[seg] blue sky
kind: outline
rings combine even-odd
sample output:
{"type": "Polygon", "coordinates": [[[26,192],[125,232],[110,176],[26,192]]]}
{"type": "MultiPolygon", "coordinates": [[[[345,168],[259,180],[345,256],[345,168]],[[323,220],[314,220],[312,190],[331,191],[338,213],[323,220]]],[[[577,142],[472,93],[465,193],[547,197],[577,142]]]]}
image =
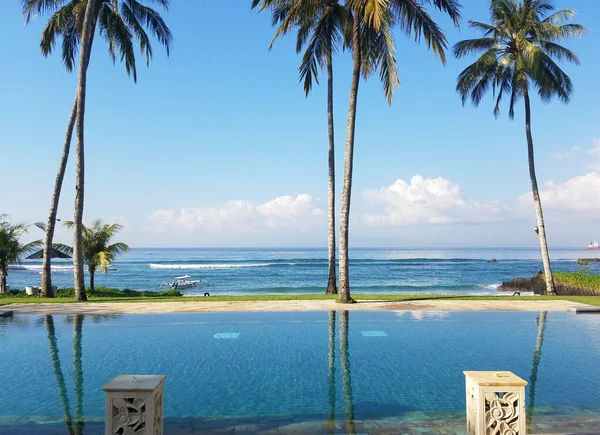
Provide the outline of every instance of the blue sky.
{"type": "MultiPolygon", "coordinates": [[[[174,48],[169,59],[155,42],[155,56],[148,69],[139,55],[137,85],[128,77],[122,64],[110,62],[104,40],[96,39],[89,71],[86,119],[86,222],[99,218],[125,224],[122,238],[133,246],[326,246],[327,164],[325,86],[317,87],[307,99],[298,80],[294,36],[286,37],[267,50],[273,33],[268,15],[249,10],[249,2],[214,2],[202,1],[175,1],[164,17],[174,33],[174,48]]],[[[469,61],[449,58],[445,68],[427,49],[397,32],[397,56],[402,87],[396,90],[392,107],[388,106],[376,76],[361,84],[357,120],[351,233],[353,246],[433,247],[438,246],[536,246],[534,211],[528,197],[529,184],[522,103],[513,122],[505,114],[494,120],[491,96],[477,109],[462,105],[455,89],[456,77],[469,61]]],[[[19,221],[45,221],[64,136],[76,86],[76,74],[66,73],[58,52],[46,59],[39,53],[39,38],[47,17],[39,17],[25,28],[19,0],[0,2],[0,138],[3,189],[0,211],[19,221]]],[[[600,236],[597,220],[600,204],[600,120],[597,47],[600,6],[586,0],[555,0],[556,8],[573,8],[588,31],[584,38],[566,43],[580,55],[582,66],[564,66],[576,86],[571,104],[533,102],[533,123],[538,180],[541,186],[551,246],[583,246],[600,236]]],[[[350,54],[341,52],[334,61],[338,188],[340,194],[351,63],[350,54]]],[[[463,23],[459,33],[446,18],[435,13],[451,44],[473,36],[465,20],[488,21],[487,1],[463,0],[463,23]]],[[[74,195],[74,159],[70,161],[58,217],[71,220],[74,195]]],[[[71,235],[62,229],[57,238],[69,243],[71,235]]]]}

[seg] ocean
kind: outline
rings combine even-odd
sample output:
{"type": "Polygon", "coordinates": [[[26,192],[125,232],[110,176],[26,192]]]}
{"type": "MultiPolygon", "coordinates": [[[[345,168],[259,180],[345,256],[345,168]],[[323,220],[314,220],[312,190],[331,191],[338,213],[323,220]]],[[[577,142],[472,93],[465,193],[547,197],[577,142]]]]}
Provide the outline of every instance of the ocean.
{"type": "MultiPolygon", "coordinates": [[[[170,282],[175,276],[188,275],[193,279],[207,280],[209,285],[183,291],[187,295],[202,295],[206,290],[213,295],[284,294],[289,293],[323,293],[327,282],[327,250],[318,248],[252,249],[192,249],[188,248],[156,249],[136,248],[121,256],[115,261],[107,274],[96,273],[95,285],[125,289],[159,291],[161,282],[170,282]]],[[[501,282],[517,277],[531,277],[542,267],[539,249],[478,248],[474,249],[365,249],[350,249],[351,292],[356,293],[433,293],[456,294],[498,294],[497,287],[501,282]],[[494,264],[487,261],[496,258],[494,264]]],[[[39,286],[41,282],[41,260],[22,261],[20,268],[9,270],[8,285],[12,288],[22,289],[27,285],[39,286]]],[[[577,271],[581,266],[574,263],[577,258],[596,256],[585,249],[552,249],[551,254],[553,271],[577,271]]],[[[71,261],[55,259],[52,264],[54,286],[73,287],[73,269],[71,261]]],[[[591,263],[591,272],[600,272],[600,263],[591,263]]]]}

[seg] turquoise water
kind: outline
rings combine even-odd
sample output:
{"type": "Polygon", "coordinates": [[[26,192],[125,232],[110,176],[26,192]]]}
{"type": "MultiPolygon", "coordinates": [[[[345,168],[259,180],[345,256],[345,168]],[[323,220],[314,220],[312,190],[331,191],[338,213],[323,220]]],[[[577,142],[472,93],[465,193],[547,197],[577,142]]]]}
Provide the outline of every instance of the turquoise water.
{"type": "MultiPolygon", "coordinates": [[[[596,366],[600,358],[600,315],[577,315],[564,313],[403,311],[393,312],[226,313],[101,316],[18,316],[0,319],[0,388],[3,394],[0,409],[0,433],[11,433],[33,421],[63,421],[65,413],[86,422],[86,434],[102,433],[100,425],[93,425],[104,416],[104,394],[100,388],[118,374],[166,374],[165,413],[167,427],[178,417],[196,417],[196,427],[216,421],[242,422],[253,419],[291,418],[297,421],[310,420],[345,419],[349,411],[355,420],[409,418],[416,412],[462,414],[465,408],[463,370],[510,370],[529,382],[527,400],[533,414],[598,411],[600,403],[600,371],[596,366]]],[[[36,431],[22,433],[43,433],[38,425],[36,431]]]]}
{"type": "MultiPolygon", "coordinates": [[[[174,276],[187,274],[196,279],[207,279],[210,284],[208,291],[215,294],[300,293],[323,293],[327,278],[327,254],[325,249],[134,249],[118,258],[109,274],[96,274],[96,285],[141,290],[157,290],[162,281],[171,281],[174,276]]],[[[532,276],[542,267],[539,250],[535,249],[351,249],[350,254],[350,269],[352,290],[357,293],[407,292],[488,294],[495,293],[497,285],[512,278],[532,276]],[[487,263],[492,258],[498,259],[498,263],[487,263]]],[[[22,288],[27,285],[41,285],[41,261],[27,261],[22,264],[23,270],[10,270],[8,284],[14,288],[22,288]]],[[[580,267],[574,263],[577,258],[595,256],[585,249],[552,249],[553,268],[558,271],[576,271],[580,267]]],[[[63,287],[73,285],[72,265],[69,261],[55,260],[53,264],[53,284],[63,287]]],[[[186,290],[187,294],[202,294],[207,288],[199,288],[194,290],[186,290]]],[[[590,265],[594,272],[600,272],[600,263],[590,265]]]]}

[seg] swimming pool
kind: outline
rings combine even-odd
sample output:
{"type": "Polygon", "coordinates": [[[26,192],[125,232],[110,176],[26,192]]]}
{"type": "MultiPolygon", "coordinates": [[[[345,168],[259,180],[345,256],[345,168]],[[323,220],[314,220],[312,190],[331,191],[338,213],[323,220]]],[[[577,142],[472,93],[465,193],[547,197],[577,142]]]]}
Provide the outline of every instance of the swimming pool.
{"type": "Polygon", "coordinates": [[[588,413],[600,414],[600,369],[600,316],[550,312],[440,312],[430,311],[358,312],[215,313],[101,316],[23,316],[0,318],[0,433],[14,433],[19,428],[37,428],[35,434],[54,427],[57,433],[65,433],[64,416],[85,422],[85,434],[100,433],[105,408],[102,386],[119,374],[165,374],[165,426],[181,427],[192,421],[196,428],[208,427],[222,421],[231,424],[266,421],[316,421],[353,419],[372,420],[462,418],[465,406],[463,370],[509,370],[528,381],[527,404],[534,419],[541,415],[588,413]]]}

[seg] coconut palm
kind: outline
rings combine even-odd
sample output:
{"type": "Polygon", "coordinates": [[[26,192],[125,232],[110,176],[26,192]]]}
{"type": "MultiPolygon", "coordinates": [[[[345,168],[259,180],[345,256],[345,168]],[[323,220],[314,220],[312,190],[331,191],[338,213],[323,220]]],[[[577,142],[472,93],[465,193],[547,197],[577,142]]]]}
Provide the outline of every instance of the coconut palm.
{"type": "Polygon", "coordinates": [[[454,46],[454,56],[459,58],[478,53],[483,54],[459,75],[457,87],[464,105],[469,99],[477,107],[486,93],[492,87],[496,101],[493,114],[498,117],[502,100],[505,96],[509,98],[509,118],[514,119],[515,104],[523,97],[525,108],[525,126],[527,142],[529,173],[537,220],[537,228],[546,282],[546,292],[554,295],[555,291],[548,251],[545,226],[535,170],[533,139],[531,129],[530,91],[535,90],[544,102],[556,96],[565,104],[569,102],[573,87],[570,78],[553,60],[562,60],[579,65],[577,54],[559,44],[562,40],[583,35],[585,29],[580,25],[570,23],[576,14],[570,10],[555,11],[550,0],[491,0],[491,24],[469,21],[469,26],[482,34],[482,38],[461,41],[454,46]]]}
{"type": "MultiPolygon", "coordinates": [[[[148,65],[154,52],[147,30],[153,33],[169,54],[172,40],[171,33],[158,12],[136,0],[89,0],[93,6],[90,10],[89,39],[86,43],[91,48],[96,27],[107,42],[110,55],[115,63],[118,51],[128,73],[137,81],[137,71],[134,45],[137,41],[148,65]]],[[[42,33],[40,45],[42,53],[46,56],[52,53],[57,38],[62,38],[62,57],[66,69],[71,72],[75,65],[75,59],[81,43],[81,55],[87,57],[86,68],[89,61],[88,49],[83,50],[83,33],[88,0],[22,0],[24,17],[26,23],[39,14],[47,13],[52,14],[42,33]]],[[[78,101],[76,97],[70,116],[63,146],[63,150],[55,183],[45,234],[42,276],[42,296],[53,297],[51,279],[51,255],[48,255],[52,245],[61,190],[69,154],[72,136],[78,116],[78,101]]],[[[79,159],[76,205],[76,214],[83,214],[83,144],[77,158],[79,159]]],[[[83,273],[80,266],[81,262],[76,254],[76,263],[75,274],[82,279],[83,273]]],[[[168,10],[169,0],[152,0],[168,10]]],[[[83,105],[79,124],[83,127],[83,105]]],[[[81,130],[81,142],[83,139],[83,130],[81,130]]],[[[85,88],[80,89],[85,93],[85,88]]]]}
{"type": "Polygon", "coordinates": [[[343,40],[343,32],[347,17],[347,10],[336,0],[253,0],[252,9],[260,4],[259,12],[271,7],[273,25],[279,24],[271,44],[272,48],[275,39],[286,34],[293,28],[298,28],[296,50],[298,54],[305,49],[299,70],[300,80],[303,84],[305,93],[308,97],[313,85],[313,80],[318,84],[319,67],[327,70],[327,107],[328,129],[328,281],[326,293],[331,294],[337,294],[336,277],[335,213],[335,151],[333,109],[333,56],[337,51],[343,40]]]}
{"type": "Polygon", "coordinates": [[[19,263],[23,256],[25,256],[41,246],[42,244],[41,240],[34,241],[29,243],[22,243],[21,239],[28,231],[28,225],[23,223],[11,224],[8,219],[8,215],[2,214],[0,217],[0,275],[1,279],[0,288],[0,293],[6,293],[7,283],[8,268],[10,264],[19,263]]]}
{"type": "Polygon", "coordinates": [[[341,207],[339,254],[339,291],[338,302],[347,303],[354,302],[350,294],[348,242],[353,166],[353,156],[355,140],[355,130],[359,83],[361,76],[378,69],[388,103],[391,105],[394,89],[399,84],[395,66],[394,47],[392,28],[398,26],[407,36],[412,37],[418,42],[423,38],[427,46],[445,65],[445,51],[447,47],[447,40],[441,29],[427,12],[425,6],[431,5],[445,13],[458,25],[460,16],[458,0],[348,0],[347,4],[352,18],[351,25],[351,47],[353,58],[353,65],[348,114],[341,207]],[[373,46],[372,42],[381,38],[385,39],[385,44],[375,44],[376,50],[368,49],[373,46]],[[378,62],[366,62],[362,59],[366,56],[371,56],[378,62]],[[373,69],[365,71],[366,66],[373,69]]]}
{"type": "MultiPolygon", "coordinates": [[[[120,242],[109,244],[111,240],[123,227],[118,224],[104,224],[99,220],[95,220],[90,227],[82,226],[82,254],[90,275],[90,292],[94,292],[94,280],[95,272],[99,269],[102,273],[107,273],[108,268],[117,256],[129,250],[129,246],[124,243],[120,242]]],[[[69,228],[73,228],[75,222],[67,221],[64,225],[69,228]]]]}

